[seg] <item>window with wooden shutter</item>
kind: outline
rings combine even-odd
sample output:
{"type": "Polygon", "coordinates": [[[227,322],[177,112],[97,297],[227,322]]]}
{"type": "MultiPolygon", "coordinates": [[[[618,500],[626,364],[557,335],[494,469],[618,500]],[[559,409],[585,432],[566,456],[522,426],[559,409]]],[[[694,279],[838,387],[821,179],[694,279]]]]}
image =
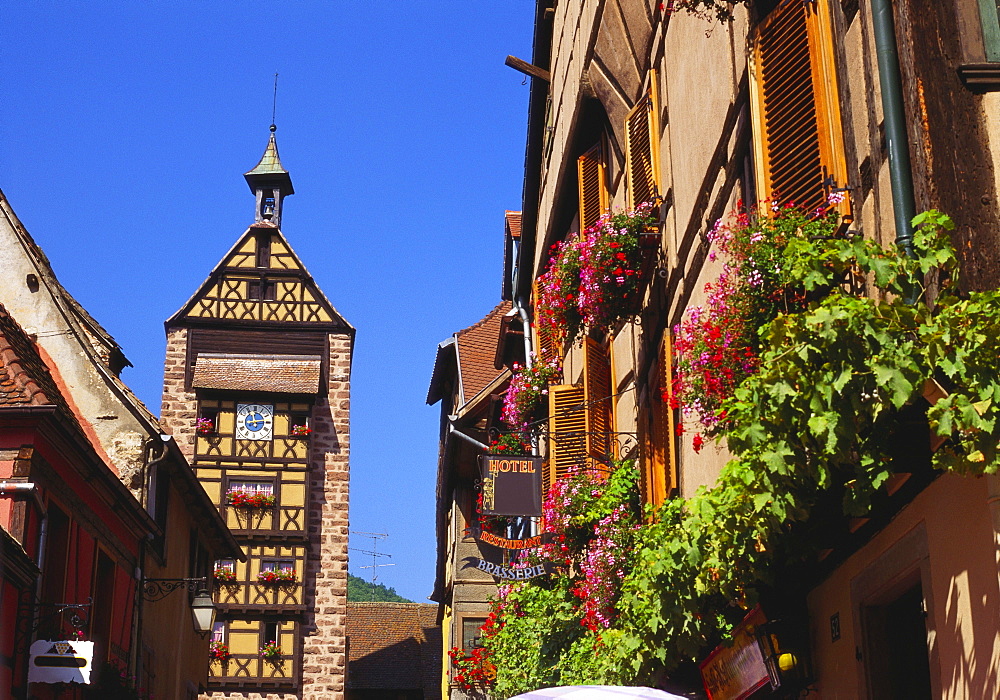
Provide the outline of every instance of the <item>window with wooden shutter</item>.
{"type": "MultiPolygon", "coordinates": [[[[534,352],[536,357],[540,359],[543,363],[548,363],[553,360],[562,358],[562,346],[561,339],[557,333],[551,328],[544,328],[533,322],[532,329],[534,337],[534,352]]],[[[537,279],[533,285],[533,298],[537,300],[538,296],[537,279]]]]}
{"type": "Polygon", "coordinates": [[[642,501],[655,507],[662,504],[677,486],[676,453],[676,413],[663,397],[664,390],[670,387],[672,374],[672,348],[668,331],[661,344],[650,374],[648,388],[646,420],[640,423],[642,432],[640,440],[643,447],[641,478],[642,501]]]}
{"type": "Polygon", "coordinates": [[[587,442],[586,438],[587,424],[584,387],[575,385],[553,385],[549,387],[548,399],[549,421],[549,450],[543,476],[546,490],[558,479],[587,464],[587,442]]]}
{"type": "MultiPolygon", "coordinates": [[[[604,345],[588,337],[584,345],[584,392],[586,404],[586,450],[594,465],[607,463],[612,450],[614,405],[612,371],[610,353],[604,345]]],[[[598,468],[596,472],[606,474],[607,468],[598,468]]]]}
{"type": "Polygon", "coordinates": [[[636,104],[625,119],[626,161],[628,205],[631,209],[641,203],[650,201],[659,194],[659,172],[658,157],[659,131],[657,125],[658,103],[656,93],[656,73],[650,71],[650,86],[645,94],[636,104]]]}
{"type": "MultiPolygon", "coordinates": [[[[788,0],[771,12],[755,31],[750,61],[751,89],[758,197],[782,203],[792,202],[808,210],[825,207],[831,188],[848,186],[834,57],[833,33],[828,3],[788,0]]],[[[835,208],[846,217],[850,217],[850,201],[846,199],[835,208]]]]}
{"type": "Polygon", "coordinates": [[[580,230],[585,229],[593,225],[609,208],[603,145],[599,143],[578,158],[578,171],[580,230]]]}

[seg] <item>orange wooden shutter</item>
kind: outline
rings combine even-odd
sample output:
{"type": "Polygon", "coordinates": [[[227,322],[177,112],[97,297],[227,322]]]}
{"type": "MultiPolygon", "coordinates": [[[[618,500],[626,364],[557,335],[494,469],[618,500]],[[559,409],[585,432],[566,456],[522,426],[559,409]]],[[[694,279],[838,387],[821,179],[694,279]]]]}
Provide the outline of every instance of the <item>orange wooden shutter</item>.
{"type": "Polygon", "coordinates": [[[614,402],[611,364],[608,350],[600,343],[588,337],[584,345],[584,392],[587,405],[586,414],[587,454],[598,463],[605,463],[612,450],[614,402]]]}
{"type": "Polygon", "coordinates": [[[578,170],[580,229],[585,229],[593,225],[608,209],[608,194],[606,185],[604,157],[602,145],[600,143],[578,158],[578,170]]]}
{"type": "Polygon", "coordinates": [[[650,71],[650,86],[646,93],[636,104],[627,116],[625,122],[627,187],[629,208],[651,200],[659,193],[658,151],[659,131],[657,125],[658,102],[656,98],[656,71],[650,71]]]}
{"type": "Polygon", "coordinates": [[[665,391],[671,389],[672,379],[672,347],[670,331],[667,330],[659,350],[656,369],[658,389],[652,398],[654,403],[653,424],[654,459],[656,464],[656,483],[653,491],[654,505],[661,505],[677,486],[676,419],[676,412],[663,397],[665,391]]]}
{"type": "Polygon", "coordinates": [[[544,486],[547,490],[556,480],[565,476],[572,470],[580,468],[587,463],[586,434],[587,427],[586,412],[584,408],[584,387],[573,385],[551,385],[549,389],[549,451],[544,473],[545,482],[544,486]]]}
{"type": "MultiPolygon", "coordinates": [[[[757,29],[751,53],[751,95],[759,197],[783,203],[791,202],[810,210],[825,206],[830,184],[846,188],[847,178],[829,9],[826,2],[806,3],[792,0],[776,8],[757,29]]],[[[836,207],[844,217],[850,217],[850,201],[846,200],[836,207]]]]}
{"type": "MultiPolygon", "coordinates": [[[[537,358],[546,363],[561,357],[561,340],[555,332],[550,328],[545,328],[541,327],[536,323],[532,323],[532,330],[534,337],[534,351],[537,358]]],[[[533,290],[532,295],[537,305],[538,297],[538,283],[537,280],[533,283],[533,290]]]]}

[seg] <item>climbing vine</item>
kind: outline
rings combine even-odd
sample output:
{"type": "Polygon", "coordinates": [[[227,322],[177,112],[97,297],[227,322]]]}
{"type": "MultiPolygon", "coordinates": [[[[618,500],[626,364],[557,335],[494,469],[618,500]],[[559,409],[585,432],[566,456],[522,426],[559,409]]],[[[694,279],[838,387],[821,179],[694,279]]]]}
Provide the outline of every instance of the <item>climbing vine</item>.
{"type": "MultiPolygon", "coordinates": [[[[821,498],[842,493],[844,514],[863,515],[893,470],[893,444],[903,413],[920,406],[925,385],[934,380],[945,394],[925,411],[930,431],[946,441],[931,457],[933,468],[974,475],[997,472],[1000,405],[1000,291],[958,293],[958,263],[947,232],[954,226],[946,216],[934,211],[916,216],[912,258],[858,237],[792,236],[781,250],[783,283],[803,291],[809,300],[799,311],[781,313],[759,330],[759,366],[720,405],[727,417],[717,439],[725,439],[733,456],[712,488],[702,488],[690,498],[669,500],[647,523],[631,525],[620,562],[603,570],[614,591],[596,624],[587,624],[587,603],[576,594],[587,577],[583,563],[593,542],[603,537],[596,526],[615,511],[607,490],[627,483],[621,478],[572,489],[572,496],[553,504],[550,522],[560,523],[553,552],[568,562],[564,574],[505,587],[493,606],[498,620],[485,643],[496,669],[495,694],[504,697],[545,685],[651,683],[657,672],[697,658],[722,637],[769,582],[777,554],[799,524],[806,524],[821,498]],[[861,297],[842,288],[846,279],[868,281],[869,294],[861,297]],[[923,290],[922,282],[933,269],[938,282],[934,299],[923,290]]],[[[616,494],[619,503],[634,502],[635,482],[616,494]]],[[[798,542],[803,555],[817,544],[798,542]]]]}

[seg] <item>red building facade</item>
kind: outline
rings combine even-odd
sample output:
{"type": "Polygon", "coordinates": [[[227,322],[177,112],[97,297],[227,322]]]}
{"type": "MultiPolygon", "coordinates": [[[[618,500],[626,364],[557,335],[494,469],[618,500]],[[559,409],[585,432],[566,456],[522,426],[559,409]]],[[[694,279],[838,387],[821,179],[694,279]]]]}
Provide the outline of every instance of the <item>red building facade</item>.
{"type": "Polygon", "coordinates": [[[31,685],[31,697],[49,698],[111,697],[110,688],[120,682],[120,674],[130,667],[138,585],[134,575],[140,562],[141,541],[156,530],[156,525],[109,466],[99,446],[75,412],[56,369],[45,354],[0,305],[0,529],[0,694],[0,698],[27,698],[28,647],[34,639],[67,640],[78,638],[93,641],[95,684],[88,688],[76,685],[63,686],[31,685]]]}

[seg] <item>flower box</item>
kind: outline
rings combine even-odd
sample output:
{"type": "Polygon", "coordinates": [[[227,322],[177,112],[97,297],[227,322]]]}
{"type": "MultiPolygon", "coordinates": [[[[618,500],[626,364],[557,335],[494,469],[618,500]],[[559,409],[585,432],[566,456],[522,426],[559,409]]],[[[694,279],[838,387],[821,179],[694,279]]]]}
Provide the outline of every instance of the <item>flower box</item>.
{"type": "Polygon", "coordinates": [[[215,580],[223,583],[227,583],[235,581],[236,575],[233,569],[228,567],[216,567],[213,572],[213,576],[215,580]]]}
{"type": "Polygon", "coordinates": [[[275,499],[274,495],[269,493],[256,491],[247,491],[240,489],[230,489],[226,495],[228,504],[235,507],[257,509],[270,508],[275,505],[275,499]]]}
{"type": "Polygon", "coordinates": [[[209,652],[209,658],[214,661],[226,662],[231,656],[228,645],[226,643],[218,641],[214,641],[210,643],[209,652]]]}
{"type": "Polygon", "coordinates": [[[257,578],[259,583],[280,585],[282,584],[297,583],[297,576],[294,569],[281,569],[279,570],[259,571],[257,578]]]}
{"type": "Polygon", "coordinates": [[[268,660],[275,661],[279,660],[283,655],[281,647],[274,641],[270,641],[260,648],[259,652],[261,657],[268,660]]]}
{"type": "Polygon", "coordinates": [[[216,428],[213,419],[205,417],[196,419],[196,433],[200,436],[211,436],[216,434],[216,428]]]}
{"type": "Polygon", "coordinates": [[[295,425],[291,427],[290,436],[295,437],[306,437],[312,433],[312,429],[305,425],[295,425]]]}

